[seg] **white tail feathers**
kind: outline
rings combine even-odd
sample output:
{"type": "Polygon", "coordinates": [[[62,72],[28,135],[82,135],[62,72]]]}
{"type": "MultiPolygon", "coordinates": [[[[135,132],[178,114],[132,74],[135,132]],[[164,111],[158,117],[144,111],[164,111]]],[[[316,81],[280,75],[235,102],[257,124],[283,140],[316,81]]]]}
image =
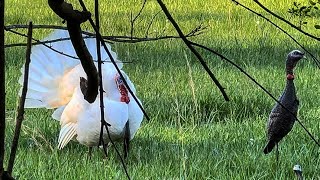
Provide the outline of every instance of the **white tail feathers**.
{"type": "Polygon", "coordinates": [[[74,123],[69,123],[67,124],[66,124],[61,128],[58,141],[58,149],[61,149],[77,134],[76,130],[76,126],[78,126],[74,123]]]}
{"type": "Polygon", "coordinates": [[[62,114],[66,106],[62,106],[58,108],[53,112],[52,117],[54,119],[60,121],[62,114]]]}
{"type": "MultiPolygon", "coordinates": [[[[81,67],[79,68],[75,68],[80,64],[80,60],[78,59],[74,49],[70,40],[60,41],[46,44],[59,52],[56,52],[43,45],[37,45],[32,48],[31,60],[29,72],[29,82],[25,106],[25,108],[41,108],[43,107],[51,109],[66,105],[70,101],[74,88],[79,85],[79,77],[85,75],[81,67]],[[77,58],[76,59],[69,57],[70,56],[77,58]],[[67,54],[68,56],[66,56],[62,54],[67,54]]],[[[42,41],[66,38],[70,38],[67,30],[57,30],[42,41]]],[[[96,38],[85,38],[85,42],[94,60],[96,60],[96,38]]],[[[122,65],[121,61],[117,60],[117,56],[115,52],[111,51],[110,45],[107,45],[109,50],[116,61],[119,68],[121,69],[122,65]]],[[[110,61],[109,57],[102,47],[101,50],[102,61],[110,61]]],[[[19,80],[19,84],[23,85],[24,67],[21,68],[22,75],[19,80]]],[[[104,63],[104,64],[111,68],[111,67],[108,62],[104,63]]]]}

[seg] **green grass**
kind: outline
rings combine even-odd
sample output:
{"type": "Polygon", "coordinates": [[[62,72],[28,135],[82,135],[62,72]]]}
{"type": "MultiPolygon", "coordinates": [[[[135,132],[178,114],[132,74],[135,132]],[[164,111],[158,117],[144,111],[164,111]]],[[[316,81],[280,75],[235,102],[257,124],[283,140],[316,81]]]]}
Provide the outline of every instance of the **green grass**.
{"type": "MultiPolygon", "coordinates": [[[[200,51],[209,66],[226,90],[232,101],[225,102],[219,91],[213,84],[199,63],[180,40],[166,40],[154,42],[131,44],[116,43],[112,47],[123,61],[134,61],[124,66],[125,70],[135,85],[146,110],[151,118],[150,122],[144,121],[141,128],[132,142],[132,148],[126,164],[132,179],[291,179],[295,178],[292,169],[294,164],[298,163],[302,165],[304,175],[306,179],[318,179],[320,175],[319,149],[297,122],[292,131],[280,144],[280,163],[277,167],[274,152],[267,156],[263,154],[262,150],[266,142],[265,125],[274,102],[247,78],[236,69],[208,52],[200,51]]],[[[278,97],[285,86],[284,63],[286,55],[289,51],[299,48],[292,40],[266,22],[228,1],[174,0],[164,1],[185,33],[201,23],[209,27],[204,34],[191,39],[195,41],[213,48],[235,61],[273,94],[278,97]]],[[[91,161],[87,161],[87,148],[73,141],[60,151],[56,148],[59,129],[59,123],[51,118],[52,110],[32,109],[26,111],[13,176],[22,179],[126,179],[118,158],[113,149],[108,160],[103,160],[101,150],[95,150],[91,161]]],[[[315,136],[319,136],[320,129],[319,72],[310,58],[299,62],[295,82],[301,104],[298,117],[315,136]]],[[[25,48],[6,48],[7,125],[6,153],[8,157],[15,124],[14,120],[19,88],[17,81],[24,58],[25,48]]],[[[45,1],[7,0],[5,24],[27,24],[30,19],[35,24],[50,24],[61,25],[61,21],[48,7],[45,1]]],[[[130,12],[137,13],[141,5],[141,1],[101,1],[101,19],[103,35],[130,35],[129,21],[130,12]]],[[[160,10],[155,0],[149,0],[141,17],[141,21],[136,26],[135,34],[142,37],[152,16],[160,10]]],[[[161,35],[164,29],[166,34],[176,34],[163,14],[158,14],[150,30],[155,35],[161,35]]],[[[271,17],[293,35],[316,55],[319,53],[318,42],[304,36],[271,17]]],[[[292,4],[293,0],[277,2],[262,2],[274,11],[294,22],[298,21],[287,13],[288,4],[292,4]]],[[[6,44],[24,42],[27,40],[6,32],[6,44]]],[[[316,23],[319,19],[309,19],[310,24],[304,29],[319,36],[320,32],[313,29],[312,23],[316,23]]],[[[48,30],[34,30],[34,36],[40,39],[49,34],[48,30]]],[[[252,1],[244,0],[243,3],[264,14],[252,1]]],[[[89,25],[85,24],[82,28],[90,30],[89,25]]],[[[93,11],[93,2],[88,8],[93,11]]]]}

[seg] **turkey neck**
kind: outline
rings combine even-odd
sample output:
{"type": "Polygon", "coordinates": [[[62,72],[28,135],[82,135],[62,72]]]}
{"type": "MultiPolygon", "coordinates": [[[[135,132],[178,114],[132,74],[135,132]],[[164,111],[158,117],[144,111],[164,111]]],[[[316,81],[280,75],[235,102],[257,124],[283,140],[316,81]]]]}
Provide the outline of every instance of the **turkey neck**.
{"type": "Polygon", "coordinates": [[[295,101],[296,97],[296,95],[294,81],[293,79],[289,80],[287,78],[286,84],[281,100],[283,104],[291,104],[295,101]]]}
{"type": "Polygon", "coordinates": [[[297,99],[296,96],[296,92],[295,88],[294,81],[293,69],[291,68],[287,68],[286,73],[287,77],[286,84],[285,88],[280,100],[282,104],[286,105],[286,107],[290,106],[291,105],[295,103],[293,102],[297,99]]]}

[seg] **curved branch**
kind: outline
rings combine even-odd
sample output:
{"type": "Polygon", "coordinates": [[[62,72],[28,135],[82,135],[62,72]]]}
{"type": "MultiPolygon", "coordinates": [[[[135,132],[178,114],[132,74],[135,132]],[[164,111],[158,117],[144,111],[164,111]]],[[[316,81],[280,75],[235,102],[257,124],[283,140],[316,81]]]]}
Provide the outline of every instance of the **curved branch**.
{"type": "Polygon", "coordinates": [[[87,76],[87,90],[83,91],[84,97],[89,103],[93,103],[96,99],[98,92],[98,86],[99,82],[98,73],[91,56],[86,46],[82,36],[82,31],[80,27],[80,24],[86,21],[90,18],[91,14],[90,12],[86,11],[81,12],[73,9],[72,5],[68,3],[64,2],[64,0],[48,0],[49,5],[52,10],[60,17],[67,21],[67,28],[69,32],[70,37],[76,53],[80,60],[83,68],[87,76]]]}
{"type": "Polygon", "coordinates": [[[320,38],[313,35],[309,33],[304,31],[300,28],[296,26],[284,18],[276,14],[267,8],[263,5],[257,0],[253,0],[254,2],[267,12],[274,16],[275,17],[286,23],[295,29],[307,36],[316,40],[320,41],[320,38]]]}

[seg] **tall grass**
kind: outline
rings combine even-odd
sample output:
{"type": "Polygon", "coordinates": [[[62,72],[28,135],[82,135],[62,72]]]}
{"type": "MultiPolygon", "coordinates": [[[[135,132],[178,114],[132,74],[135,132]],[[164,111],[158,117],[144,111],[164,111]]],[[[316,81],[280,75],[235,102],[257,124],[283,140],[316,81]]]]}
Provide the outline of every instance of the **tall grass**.
{"type": "MultiPolygon", "coordinates": [[[[213,84],[199,63],[180,40],[162,40],[162,41],[133,44],[115,43],[112,47],[123,61],[134,61],[124,66],[125,70],[135,84],[138,94],[151,118],[151,122],[144,122],[132,143],[132,148],[127,163],[132,179],[294,179],[292,168],[297,163],[302,165],[306,179],[318,179],[320,175],[319,148],[315,145],[298,124],[280,144],[280,165],[276,164],[274,153],[266,156],[261,152],[266,141],[265,125],[274,102],[247,78],[234,68],[208,52],[200,51],[211,69],[226,89],[231,101],[225,102],[219,91],[213,84]]],[[[280,95],[285,86],[284,65],[286,53],[299,47],[282,33],[258,17],[252,15],[229,1],[166,0],[165,3],[185,33],[202,23],[208,27],[205,34],[191,39],[215,49],[235,61],[276,96],[280,95]]],[[[14,172],[14,176],[20,179],[126,179],[116,152],[112,150],[109,158],[104,161],[101,150],[95,150],[91,160],[87,160],[87,148],[73,141],[60,151],[56,148],[59,129],[59,123],[51,119],[52,110],[38,109],[26,110],[14,172]]],[[[298,117],[317,138],[320,131],[319,71],[311,60],[304,60],[298,63],[295,82],[301,104],[298,117]]],[[[130,12],[138,13],[142,1],[109,0],[100,2],[102,33],[108,35],[130,35],[130,12]]],[[[61,20],[49,8],[46,1],[7,0],[5,24],[26,24],[30,19],[35,24],[50,24],[61,25],[61,20]]],[[[8,122],[6,145],[8,155],[14,128],[15,107],[17,103],[19,87],[17,82],[24,59],[24,48],[7,48],[6,52],[7,124],[8,122]]],[[[135,36],[143,36],[152,16],[160,10],[155,0],[149,0],[135,28],[135,36]]],[[[175,34],[174,30],[161,12],[155,19],[150,30],[151,35],[175,34]]],[[[271,18],[281,25],[318,56],[318,42],[305,37],[277,20],[271,18]]],[[[264,2],[269,8],[294,22],[296,20],[287,13],[288,4],[292,4],[293,0],[277,2],[264,2]]],[[[6,32],[6,44],[24,42],[27,40],[6,32]]],[[[50,30],[34,30],[35,37],[41,39],[48,34],[50,30]]],[[[245,0],[243,2],[259,12],[265,13],[251,1],[245,0]]],[[[310,24],[304,30],[320,35],[310,24]]],[[[89,10],[93,11],[93,1],[86,0],[89,10]]],[[[86,23],[82,28],[90,30],[90,26],[86,23]]],[[[311,23],[317,19],[309,19],[311,23]]]]}

